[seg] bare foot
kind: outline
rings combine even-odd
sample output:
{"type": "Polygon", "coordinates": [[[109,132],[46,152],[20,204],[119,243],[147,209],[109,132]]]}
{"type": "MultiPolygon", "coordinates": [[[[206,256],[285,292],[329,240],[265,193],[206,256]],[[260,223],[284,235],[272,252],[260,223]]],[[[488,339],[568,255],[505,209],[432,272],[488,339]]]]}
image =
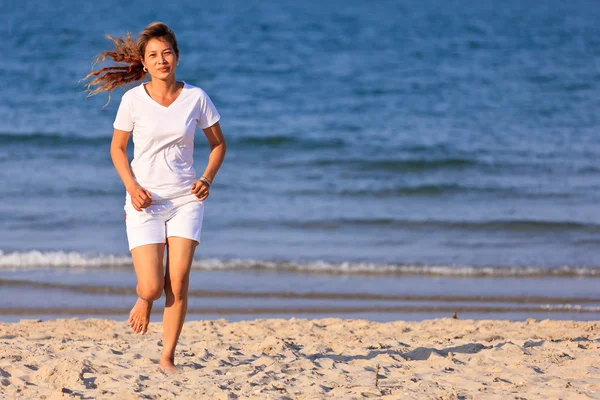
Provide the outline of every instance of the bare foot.
{"type": "Polygon", "coordinates": [[[170,375],[177,373],[178,371],[175,365],[174,364],[174,359],[170,357],[167,357],[163,355],[160,359],[159,367],[160,371],[164,372],[165,374],[170,375]]]}
{"type": "Polygon", "coordinates": [[[139,297],[136,303],[130,312],[129,320],[128,321],[134,333],[140,333],[145,334],[147,330],[150,319],[150,314],[152,307],[153,302],[149,302],[140,298],[139,297]]]}

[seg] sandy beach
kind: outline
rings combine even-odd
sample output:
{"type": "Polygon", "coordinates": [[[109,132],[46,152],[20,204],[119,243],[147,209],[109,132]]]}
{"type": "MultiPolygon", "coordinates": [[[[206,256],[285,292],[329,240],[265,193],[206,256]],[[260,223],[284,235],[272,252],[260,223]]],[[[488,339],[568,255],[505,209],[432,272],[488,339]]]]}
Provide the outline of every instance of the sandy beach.
{"type": "Polygon", "coordinates": [[[324,398],[347,399],[380,398],[448,399],[475,398],[549,399],[600,398],[600,322],[540,321],[530,319],[524,322],[439,319],[416,322],[401,321],[386,323],[332,318],[312,320],[291,318],[252,320],[232,323],[225,320],[188,322],[184,327],[176,358],[180,371],[176,375],[166,376],[157,367],[162,335],[160,323],[152,323],[146,336],[132,334],[125,322],[97,319],[22,320],[18,323],[0,323],[0,397],[5,398],[101,398],[136,399],[140,398],[241,399],[313,399],[324,398]]]}

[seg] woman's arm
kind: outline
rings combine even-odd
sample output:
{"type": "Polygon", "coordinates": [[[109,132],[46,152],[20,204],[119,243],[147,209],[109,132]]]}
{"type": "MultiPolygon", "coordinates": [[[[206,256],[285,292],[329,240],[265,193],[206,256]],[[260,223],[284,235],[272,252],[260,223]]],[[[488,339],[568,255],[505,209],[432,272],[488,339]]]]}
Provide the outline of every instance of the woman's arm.
{"type": "MultiPolygon", "coordinates": [[[[210,153],[207,167],[202,175],[212,182],[223,162],[226,152],[226,143],[218,121],[215,124],[203,130],[210,145],[210,153]]],[[[199,180],[192,185],[191,190],[198,198],[201,201],[208,197],[208,188],[204,182],[199,180]]]]}
{"type": "Polygon", "coordinates": [[[135,180],[130,168],[126,152],[127,144],[130,136],[130,132],[114,129],[113,138],[112,137],[110,152],[113,164],[123,183],[127,192],[131,195],[132,204],[137,211],[141,211],[141,209],[149,206],[152,202],[151,195],[148,191],[142,188],[135,180]]]}

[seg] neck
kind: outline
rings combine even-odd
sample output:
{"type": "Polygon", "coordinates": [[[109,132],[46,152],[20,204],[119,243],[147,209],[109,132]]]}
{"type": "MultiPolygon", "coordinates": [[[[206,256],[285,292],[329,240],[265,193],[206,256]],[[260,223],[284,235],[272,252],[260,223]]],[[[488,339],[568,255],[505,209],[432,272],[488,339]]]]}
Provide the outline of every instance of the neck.
{"type": "Polygon", "coordinates": [[[152,79],[147,85],[148,89],[154,93],[158,95],[162,95],[173,94],[177,92],[177,83],[174,75],[164,80],[156,79],[152,79]]]}

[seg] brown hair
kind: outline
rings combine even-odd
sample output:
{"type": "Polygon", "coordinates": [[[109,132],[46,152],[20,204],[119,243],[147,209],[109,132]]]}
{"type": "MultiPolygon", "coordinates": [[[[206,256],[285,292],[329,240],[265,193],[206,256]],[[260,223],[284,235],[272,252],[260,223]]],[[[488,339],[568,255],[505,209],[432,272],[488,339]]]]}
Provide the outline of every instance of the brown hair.
{"type": "Polygon", "coordinates": [[[128,65],[119,65],[101,68],[100,70],[91,72],[82,79],[85,80],[93,76],[96,78],[84,86],[88,92],[88,97],[106,91],[112,92],[117,87],[130,82],[141,80],[147,75],[143,70],[144,67],[142,61],[147,44],[150,39],[157,38],[163,39],[169,42],[173,48],[178,59],[179,57],[179,50],[174,32],[165,24],[161,22],[155,22],[148,25],[140,34],[135,43],[128,31],[125,38],[116,38],[110,35],[106,35],[107,39],[112,40],[116,49],[112,51],[104,51],[97,55],[94,61],[93,65],[99,62],[104,62],[108,57],[117,62],[125,63],[128,65]],[[92,86],[97,86],[93,90],[92,86]]]}

